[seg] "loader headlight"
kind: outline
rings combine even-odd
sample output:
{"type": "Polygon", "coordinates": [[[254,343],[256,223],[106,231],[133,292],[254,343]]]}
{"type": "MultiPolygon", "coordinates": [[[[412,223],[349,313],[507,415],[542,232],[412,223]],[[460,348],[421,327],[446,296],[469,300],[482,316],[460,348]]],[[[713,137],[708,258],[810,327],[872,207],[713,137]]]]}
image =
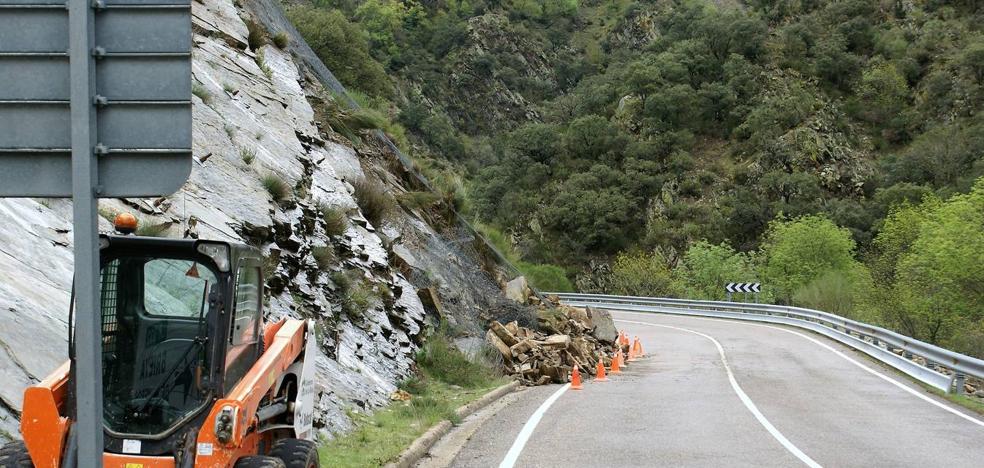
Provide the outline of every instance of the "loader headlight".
{"type": "Polygon", "coordinates": [[[227,405],[222,408],[216,418],[215,425],[215,431],[216,439],[223,443],[228,443],[232,441],[235,421],[237,411],[235,407],[227,405]]]}

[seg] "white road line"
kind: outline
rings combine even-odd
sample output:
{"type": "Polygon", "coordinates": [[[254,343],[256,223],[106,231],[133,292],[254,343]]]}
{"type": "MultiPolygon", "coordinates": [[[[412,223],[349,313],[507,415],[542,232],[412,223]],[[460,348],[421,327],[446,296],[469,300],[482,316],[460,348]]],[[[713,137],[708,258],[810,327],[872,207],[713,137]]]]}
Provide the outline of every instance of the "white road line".
{"type": "MultiPolygon", "coordinates": [[[[830,351],[865,371],[901,389],[910,394],[944,410],[979,426],[984,427],[984,421],[977,419],[938,401],[874,369],[834,348],[829,345],[802,333],[780,327],[756,323],[750,323],[745,321],[703,317],[684,316],[674,315],[676,317],[684,317],[703,320],[734,323],[743,325],[774,329],[795,335],[808,340],[830,351]]],[[[621,313],[653,317],[654,314],[624,311],[617,311],[621,313]]]]}
{"type": "Polygon", "coordinates": [[[643,322],[615,319],[621,322],[674,329],[698,335],[711,341],[717,349],[728,376],[729,381],[734,391],[745,406],[765,429],[782,445],[791,453],[808,466],[812,468],[821,468],[821,465],[804,453],[784,436],[761,412],[738,384],[731,369],[722,346],[716,339],[709,335],[689,329],[667,325],[643,322]]]}
{"type": "Polygon", "coordinates": [[[565,384],[558,390],[545,400],[524,425],[510,449],[500,464],[498,468],[512,468],[515,464],[525,445],[545,413],[549,408],[563,393],[569,389],[570,384],[565,384]]]}

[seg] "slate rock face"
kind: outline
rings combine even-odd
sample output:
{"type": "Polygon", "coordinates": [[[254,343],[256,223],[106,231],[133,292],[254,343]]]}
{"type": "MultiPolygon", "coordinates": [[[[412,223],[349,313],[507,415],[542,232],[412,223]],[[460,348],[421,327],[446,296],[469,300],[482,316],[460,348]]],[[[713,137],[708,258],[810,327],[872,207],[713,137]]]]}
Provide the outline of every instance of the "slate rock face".
{"type": "MultiPolygon", "coordinates": [[[[383,151],[369,144],[357,151],[325,125],[317,125],[311,97],[326,91],[290,53],[267,44],[255,52],[247,48],[245,21],[252,13],[228,0],[193,1],[194,163],[189,181],[178,193],[160,199],[102,199],[99,210],[106,219],[123,210],[136,214],[143,226],[154,226],[163,236],[219,239],[243,242],[259,247],[267,257],[266,319],[313,318],[318,322],[317,395],[316,426],[329,436],[352,427],[345,410],[368,411],[387,403],[398,382],[409,376],[424,330],[444,318],[480,337],[479,314],[502,299],[494,279],[479,266],[474,252],[453,242],[462,233],[438,231],[417,215],[396,209],[379,227],[368,223],[352,195],[352,184],[364,178],[379,179],[390,192],[404,191],[398,178],[387,173],[383,151]],[[348,225],[342,235],[329,235],[321,211],[325,206],[344,211],[348,225]],[[368,298],[364,308],[344,308],[350,290],[341,287],[342,274],[368,298]],[[273,176],[291,188],[286,200],[274,201],[262,181],[273,176]],[[442,306],[442,318],[425,309],[417,293],[425,287],[434,291],[442,306]],[[335,255],[330,265],[320,265],[315,254],[328,247],[335,255]]],[[[17,437],[23,388],[41,380],[67,358],[67,323],[72,271],[71,203],[60,199],[4,199],[0,201],[0,371],[0,441],[17,437]]],[[[110,223],[101,218],[101,230],[110,231],[110,223]]]]}

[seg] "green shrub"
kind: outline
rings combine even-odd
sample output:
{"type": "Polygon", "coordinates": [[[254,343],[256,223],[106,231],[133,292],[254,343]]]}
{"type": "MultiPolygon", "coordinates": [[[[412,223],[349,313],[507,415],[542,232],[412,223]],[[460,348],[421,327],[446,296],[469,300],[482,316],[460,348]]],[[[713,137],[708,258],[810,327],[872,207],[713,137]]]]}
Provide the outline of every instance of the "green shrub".
{"type": "Polygon", "coordinates": [[[338,293],[341,309],[351,320],[362,316],[369,308],[372,304],[373,296],[372,291],[366,283],[365,278],[352,278],[359,274],[354,271],[335,271],[330,277],[332,281],[338,288],[338,293]]]}
{"type": "Polygon", "coordinates": [[[432,192],[414,191],[403,193],[397,196],[397,200],[400,204],[400,205],[409,210],[416,210],[429,208],[436,204],[440,201],[440,197],[436,194],[432,192]]]}
{"type": "MultiPolygon", "coordinates": [[[[689,247],[674,272],[685,292],[685,296],[690,299],[725,300],[727,295],[723,286],[730,282],[753,282],[758,279],[753,263],[749,255],[737,252],[726,244],[714,245],[704,241],[699,241],[689,247]]],[[[767,299],[759,297],[760,302],[767,299]]]]}
{"type": "Polygon", "coordinates": [[[820,216],[806,216],[789,221],[777,220],[769,225],[762,251],[764,257],[763,280],[775,290],[777,299],[783,303],[789,303],[797,290],[831,271],[850,272],[858,265],[854,257],[855,243],[849,230],[839,227],[827,218],[820,216]]]}
{"type": "Polygon", "coordinates": [[[536,264],[524,262],[519,262],[517,265],[532,287],[540,291],[565,292],[574,292],[575,288],[567,276],[567,271],[562,267],[556,265],[542,264],[536,264]]]}
{"type": "Polygon", "coordinates": [[[275,174],[270,173],[261,177],[261,183],[264,188],[271,196],[275,202],[281,202],[286,200],[290,195],[292,191],[290,186],[280,177],[275,174]]]}
{"type": "Polygon", "coordinates": [[[259,24],[252,20],[247,20],[246,23],[248,33],[247,38],[249,49],[256,51],[266,44],[266,33],[259,24]]]}
{"type": "Polygon", "coordinates": [[[320,246],[312,248],[311,253],[321,271],[327,271],[336,263],[336,257],[334,249],[330,246],[320,246]]]}
{"type": "Polygon", "coordinates": [[[377,110],[366,108],[356,108],[347,112],[342,116],[342,120],[348,128],[354,131],[384,129],[387,124],[387,117],[377,110]]]}
{"type": "Polygon", "coordinates": [[[613,294],[636,296],[664,297],[676,295],[677,286],[673,280],[666,259],[657,252],[650,253],[642,252],[626,253],[619,253],[612,267],[612,274],[611,281],[613,294]]]}
{"type": "Polygon", "coordinates": [[[340,236],[346,232],[348,225],[348,218],[344,210],[337,207],[330,207],[324,204],[318,204],[318,210],[324,223],[325,231],[328,236],[340,236]]]}
{"type": "Polygon", "coordinates": [[[412,375],[398,384],[398,388],[412,394],[420,394],[425,391],[426,387],[425,377],[418,375],[412,375]]]}
{"type": "Polygon", "coordinates": [[[354,197],[363,215],[372,225],[377,227],[381,225],[383,221],[393,208],[394,202],[391,197],[379,183],[373,182],[367,179],[363,179],[354,184],[354,197]]]}
{"type": "Polygon", "coordinates": [[[281,49],[285,49],[289,44],[289,37],[285,31],[281,31],[273,36],[272,40],[275,46],[281,49]]]}
{"type": "Polygon", "coordinates": [[[851,316],[853,311],[855,289],[852,281],[846,274],[836,271],[831,271],[800,287],[793,296],[793,303],[799,306],[810,308],[844,316],[851,316]]]}
{"type": "Polygon", "coordinates": [[[359,26],[349,21],[341,10],[321,8],[313,6],[296,6],[288,10],[288,16],[299,32],[317,55],[342,83],[351,88],[357,88],[373,95],[388,97],[393,95],[393,87],[384,67],[371,56],[365,34],[359,26]]]}
{"type": "Polygon", "coordinates": [[[488,386],[493,383],[498,376],[491,369],[471,360],[463,353],[453,346],[450,339],[442,333],[438,332],[430,336],[427,342],[417,353],[417,364],[427,376],[455,385],[471,388],[476,388],[488,386]]]}

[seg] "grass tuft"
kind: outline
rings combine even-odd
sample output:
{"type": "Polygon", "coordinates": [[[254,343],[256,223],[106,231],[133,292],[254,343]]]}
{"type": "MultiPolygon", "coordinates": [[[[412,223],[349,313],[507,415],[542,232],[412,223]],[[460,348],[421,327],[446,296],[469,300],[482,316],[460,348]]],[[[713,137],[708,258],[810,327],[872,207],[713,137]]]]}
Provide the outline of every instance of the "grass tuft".
{"type": "Polygon", "coordinates": [[[261,183],[266,191],[271,195],[272,199],[276,202],[281,202],[287,199],[291,192],[291,188],[283,179],[275,174],[270,173],[261,178],[261,183]]]}
{"type": "Polygon", "coordinates": [[[212,96],[210,92],[200,84],[196,83],[192,87],[192,94],[202,100],[203,104],[210,105],[212,102],[212,96]]]}
{"type": "Polygon", "coordinates": [[[247,39],[248,45],[251,50],[256,51],[266,44],[266,35],[261,26],[253,20],[248,20],[246,23],[248,34],[247,39]]]}
{"type": "Polygon", "coordinates": [[[165,222],[163,223],[154,224],[146,223],[140,223],[134,233],[136,236],[149,237],[166,237],[167,232],[171,226],[171,222],[165,222]]]}
{"type": "Polygon", "coordinates": [[[364,179],[354,184],[354,197],[363,215],[373,226],[378,227],[390,212],[394,206],[394,201],[381,184],[364,179]]]}
{"type": "Polygon", "coordinates": [[[330,277],[332,281],[339,289],[338,293],[341,309],[350,319],[354,319],[363,316],[372,304],[373,294],[370,288],[366,283],[364,278],[354,279],[358,272],[352,271],[337,271],[332,273],[330,277]]]}
{"type": "Polygon", "coordinates": [[[469,361],[466,356],[451,345],[450,339],[441,333],[430,337],[419,353],[418,361],[420,373],[410,377],[399,384],[399,388],[411,394],[411,400],[404,402],[396,402],[370,416],[359,414],[350,414],[358,425],[355,430],[328,443],[320,449],[321,465],[345,467],[382,466],[391,461],[417,437],[442,420],[449,420],[455,423],[459,422],[455,414],[457,408],[478,398],[506,381],[491,369],[480,364],[469,361]]]}
{"type": "Polygon", "coordinates": [[[289,44],[289,37],[285,31],[281,31],[273,36],[272,40],[275,46],[281,49],[285,49],[289,44]]]}
{"type": "Polygon", "coordinates": [[[334,249],[330,246],[313,247],[311,253],[321,271],[327,271],[336,263],[336,257],[334,249]]]}
{"type": "MultiPolygon", "coordinates": [[[[256,157],[255,151],[249,148],[241,148],[240,151],[240,155],[243,162],[248,165],[252,164],[256,157]]],[[[264,181],[265,188],[266,186],[264,181]]]]}
{"type": "Polygon", "coordinates": [[[401,194],[396,198],[400,205],[409,210],[427,209],[442,201],[441,197],[435,193],[432,192],[416,191],[401,194]]]}
{"type": "Polygon", "coordinates": [[[345,212],[341,208],[335,207],[330,207],[324,204],[319,204],[318,209],[325,226],[325,231],[328,236],[340,236],[346,232],[348,225],[348,218],[345,212]]]}
{"type": "Polygon", "coordinates": [[[256,63],[263,73],[268,79],[272,79],[272,69],[266,64],[265,59],[265,55],[262,50],[256,53],[255,60],[256,63]]]}

